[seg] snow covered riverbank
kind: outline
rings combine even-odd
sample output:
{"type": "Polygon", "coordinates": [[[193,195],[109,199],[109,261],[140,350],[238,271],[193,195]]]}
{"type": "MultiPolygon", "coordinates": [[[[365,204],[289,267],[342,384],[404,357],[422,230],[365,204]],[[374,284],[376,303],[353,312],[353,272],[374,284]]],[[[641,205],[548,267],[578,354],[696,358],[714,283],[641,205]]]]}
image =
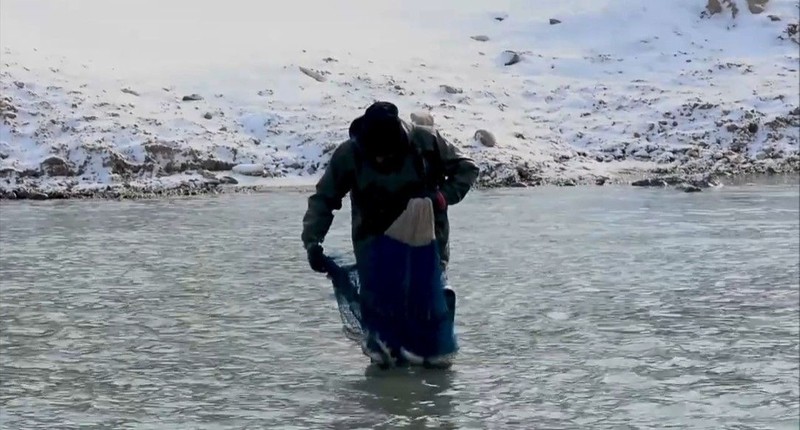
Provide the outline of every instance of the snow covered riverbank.
{"type": "Polygon", "coordinates": [[[41,198],[171,192],[188,193],[270,184],[312,185],[325,166],[332,148],[346,138],[348,123],[375,99],[395,101],[406,119],[430,117],[442,133],[480,163],[480,186],[573,185],[624,182],[666,176],[670,185],[694,182],[701,187],[721,178],[752,173],[800,172],[799,141],[800,115],[798,1],[770,1],[762,14],[750,14],[746,9],[733,18],[729,12],[706,16],[704,0],[614,2],[579,0],[535,7],[525,0],[408,2],[408,8],[353,0],[337,7],[309,0],[268,10],[242,2],[192,2],[193,10],[147,1],[121,4],[123,19],[99,2],[88,1],[69,10],[56,3],[28,0],[4,2],[0,22],[0,117],[0,198],[41,198]],[[492,133],[494,142],[476,138],[478,129],[492,133]],[[36,34],[24,24],[36,21],[43,30],[36,34]],[[364,34],[348,30],[348,24],[363,29],[364,34]],[[152,17],[152,8],[161,8],[159,18],[152,17]]]}

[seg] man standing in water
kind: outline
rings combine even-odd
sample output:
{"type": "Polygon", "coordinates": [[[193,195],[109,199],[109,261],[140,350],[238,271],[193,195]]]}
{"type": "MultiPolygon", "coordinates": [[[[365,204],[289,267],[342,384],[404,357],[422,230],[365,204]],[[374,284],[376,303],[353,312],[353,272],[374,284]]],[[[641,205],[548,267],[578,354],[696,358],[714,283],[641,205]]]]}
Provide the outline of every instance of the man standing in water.
{"type": "Polygon", "coordinates": [[[447,208],[462,201],[476,180],[479,170],[475,162],[431,128],[407,123],[399,118],[397,106],[388,102],[376,102],[367,108],[364,114],[353,121],[349,128],[349,139],[336,148],[324,173],[316,186],[316,191],[308,198],[308,207],[303,220],[302,239],[311,269],[325,273],[325,260],[322,243],[333,221],[333,211],[341,209],[343,197],[349,192],[351,200],[352,221],[351,236],[357,261],[371,238],[381,235],[405,209],[410,198],[429,197],[433,203],[435,232],[443,276],[449,261],[449,224],[447,208]]]}
{"type": "MultiPolygon", "coordinates": [[[[404,211],[412,198],[428,197],[433,204],[434,246],[438,252],[445,307],[451,323],[455,309],[455,294],[447,285],[446,271],[449,260],[449,224],[447,208],[462,201],[478,177],[478,166],[431,128],[409,124],[399,118],[397,106],[387,102],[376,102],[350,124],[349,139],[336,148],[325,171],[308,200],[308,207],[303,220],[302,239],[311,269],[326,273],[328,261],[321,245],[333,221],[333,211],[341,209],[344,196],[350,192],[352,218],[351,237],[360,279],[374,269],[370,258],[375,250],[374,245],[404,211]]],[[[372,282],[359,296],[360,319],[370,327],[366,339],[361,339],[362,351],[381,367],[413,359],[403,354],[404,342],[398,338],[398,331],[417,320],[397,319],[398,300],[415,309],[442,309],[422,297],[400,299],[396,289],[384,290],[372,282]]],[[[415,337],[419,341],[441,331],[439,316],[425,318],[431,331],[415,337]]],[[[444,354],[422,358],[423,364],[449,367],[448,352],[444,354]]],[[[380,261],[377,265],[390,266],[394,262],[380,261]]],[[[400,281],[394,278],[386,281],[390,286],[400,281]]]]}

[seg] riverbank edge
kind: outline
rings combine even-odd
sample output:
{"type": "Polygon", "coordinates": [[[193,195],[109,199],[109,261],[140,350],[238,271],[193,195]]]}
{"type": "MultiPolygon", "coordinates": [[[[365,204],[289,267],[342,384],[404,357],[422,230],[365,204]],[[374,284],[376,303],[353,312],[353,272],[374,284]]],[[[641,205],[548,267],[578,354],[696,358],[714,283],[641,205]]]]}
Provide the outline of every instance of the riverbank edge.
{"type": "MultiPolygon", "coordinates": [[[[274,183],[251,185],[228,184],[213,180],[181,182],[173,186],[150,187],[125,184],[118,184],[86,189],[58,189],[48,190],[21,188],[12,191],[0,192],[0,201],[6,204],[15,201],[42,200],[133,200],[162,199],[194,196],[198,197],[234,194],[253,194],[285,192],[310,193],[314,191],[315,183],[310,181],[306,183],[274,183]]],[[[706,189],[748,183],[778,182],[796,184],[800,191],[800,171],[768,173],[757,172],[723,176],[710,174],[682,175],[667,175],[636,173],[614,178],[602,178],[565,181],[559,178],[543,179],[534,183],[514,183],[510,184],[484,183],[476,183],[472,190],[496,190],[543,187],[586,187],[621,186],[671,189],[677,192],[700,192],[706,189]]]]}

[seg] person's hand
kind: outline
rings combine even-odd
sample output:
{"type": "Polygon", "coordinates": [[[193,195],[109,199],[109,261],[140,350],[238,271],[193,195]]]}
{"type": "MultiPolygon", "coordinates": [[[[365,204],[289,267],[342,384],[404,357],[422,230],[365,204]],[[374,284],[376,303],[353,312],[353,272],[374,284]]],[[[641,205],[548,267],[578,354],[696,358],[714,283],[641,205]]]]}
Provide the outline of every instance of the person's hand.
{"type": "Polygon", "coordinates": [[[327,271],[325,265],[325,257],[323,249],[321,245],[317,244],[313,244],[307,248],[307,255],[309,264],[312,270],[317,272],[324,273],[327,271]]]}

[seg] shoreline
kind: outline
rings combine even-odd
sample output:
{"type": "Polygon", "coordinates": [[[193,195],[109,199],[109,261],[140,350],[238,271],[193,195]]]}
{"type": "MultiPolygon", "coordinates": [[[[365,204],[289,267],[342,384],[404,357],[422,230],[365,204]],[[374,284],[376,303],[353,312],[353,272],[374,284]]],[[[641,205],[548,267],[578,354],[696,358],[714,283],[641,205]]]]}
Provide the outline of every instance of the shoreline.
{"type": "MultiPolygon", "coordinates": [[[[222,195],[285,193],[312,193],[314,188],[314,182],[293,183],[269,182],[260,184],[240,185],[224,184],[212,182],[182,182],[175,186],[158,188],[120,185],[83,189],[23,190],[18,194],[13,191],[0,193],[0,203],[7,204],[14,201],[91,200],[110,201],[135,200],[156,200],[185,197],[210,197],[222,195]]],[[[574,181],[566,184],[557,180],[544,181],[534,184],[492,185],[476,184],[472,189],[482,191],[550,187],[604,187],[657,188],[672,192],[702,192],[702,190],[728,186],[790,184],[797,185],[800,191],[800,171],[773,173],[749,173],[722,177],[711,175],[680,176],[672,175],[643,174],[603,181],[574,181]]]]}

